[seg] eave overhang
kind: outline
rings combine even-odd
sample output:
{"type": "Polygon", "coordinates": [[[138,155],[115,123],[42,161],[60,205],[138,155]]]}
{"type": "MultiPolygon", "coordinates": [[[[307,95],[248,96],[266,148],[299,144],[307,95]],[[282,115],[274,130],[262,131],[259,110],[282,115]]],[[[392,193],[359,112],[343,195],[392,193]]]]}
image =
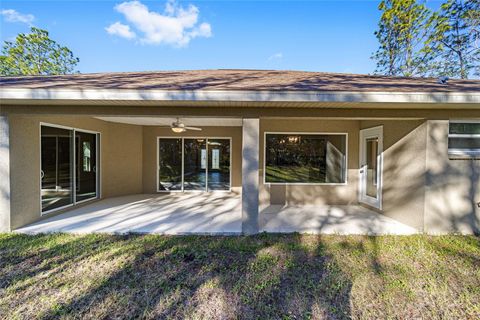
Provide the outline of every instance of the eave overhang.
{"type": "Polygon", "coordinates": [[[273,103],[300,103],[367,104],[460,104],[478,108],[480,103],[480,92],[420,92],[356,92],[310,91],[258,91],[192,90],[175,91],[171,90],[140,90],[118,89],[65,89],[61,88],[45,89],[0,88],[0,101],[4,104],[17,104],[54,102],[59,101],[75,104],[82,102],[86,104],[102,102],[106,104],[124,104],[130,102],[214,102],[273,103]]]}

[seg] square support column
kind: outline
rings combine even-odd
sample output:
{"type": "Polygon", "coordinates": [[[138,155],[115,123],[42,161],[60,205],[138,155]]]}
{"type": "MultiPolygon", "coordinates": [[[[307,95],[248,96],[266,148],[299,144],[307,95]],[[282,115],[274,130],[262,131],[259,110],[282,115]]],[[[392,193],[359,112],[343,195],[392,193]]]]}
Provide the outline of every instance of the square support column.
{"type": "Polygon", "coordinates": [[[243,119],[242,136],[242,232],[247,235],[259,233],[259,155],[260,121],[257,117],[250,119],[243,119]]]}
{"type": "Polygon", "coordinates": [[[0,232],[10,231],[10,163],[9,122],[7,116],[0,116],[0,232]]]}

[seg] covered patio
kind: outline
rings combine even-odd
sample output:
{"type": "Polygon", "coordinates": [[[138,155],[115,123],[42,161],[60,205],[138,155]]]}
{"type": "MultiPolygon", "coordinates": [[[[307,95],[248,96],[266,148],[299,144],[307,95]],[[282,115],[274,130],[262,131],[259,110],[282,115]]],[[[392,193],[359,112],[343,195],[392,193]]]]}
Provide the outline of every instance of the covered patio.
{"type": "Polygon", "coordinates": [[[409,196],[413,202],[418,199],[408,192],[418,189],[396,185],[406,171],[392,170],[391,159],[395,159],[394,165],[405,164],[402,168],[414,168],[410,182],[423,181],[421,173],[409,164],[414,162],[410,156],[423,147],[408,142],[418,140],[411,130],[420,130],[423,122],[415,120],[373,122],[354,118],[335,119],[318,117],[289,119],[285,117],[242,118],[238,116],[186,116],[180,117],[158,116],[77,116],[63,114],[54,116],[18,116],[14,122],[14,138],[26,144],[24,159],[30,159],[22,171],[16,170],[17,196],[13,204],[19,214],[12,216],[12,230],[27,233],[57,232],[82,233],[124,233],[249,235],[261,232],[285,233],[296,232],[319,234],[412,234],[420,231],[421,214],[417,214],[420,203],[413,208],[397,196],[409,196]],[[385,154],[396,153],[386,158],[386,180],[381,178],[383,170],[383,132],[399,132],[399,126],[403,131],[385,144],[385,154]],[[171,126],[180,120],[185,125],[195,129],[175,133],[171,126]],[[390,146],[407,137],[407,141],[401,143],[403,153],[398,153],[390,146]],[[22,131],[20,127],[30,125],[36,130],[22,131]],[[22,180],[23,176],[34,177],[36,181],[22,180]]]}
{"type": "MultiPolygon", "coordinates": [[[[61,232],[81,234],[90,233],[108,233],[121,234],[130,233],[179,235],[184,234],[235,235],[242,233],[241,194],[233,193],[205,193],[141,194],[110,198],[94,202],[18,229],[15,232],[31,234],[61,232]]],[[[368,234],[373,235],[392,234],[401,235],[418,233],[415,229],[371,210],[358,206],[280,206],[272,205],[261,210],[259,221],[261,232],[280,232],[284,233],[297,232],[320,234],[368,234]]]]}

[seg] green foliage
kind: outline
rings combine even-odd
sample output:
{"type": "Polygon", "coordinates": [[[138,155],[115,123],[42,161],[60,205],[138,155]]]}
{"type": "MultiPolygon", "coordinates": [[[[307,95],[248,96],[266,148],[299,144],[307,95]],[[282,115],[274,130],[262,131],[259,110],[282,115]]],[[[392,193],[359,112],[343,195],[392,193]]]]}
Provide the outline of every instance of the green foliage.
{"type": "Polygon", "coordinates": [[[467,24],[470,26],[470,30],[473,36],[474,45],[477,49],[477,59],[475,69],[475,75],[480,77],[480,63],[478,57],[478,50],[480,47],[480,0],[472,0],[471,7],[467,10],[466,17],[467,24]]]}
{"type": "Polygon", "coordinates": [[[49,75],[73,73],[77,64],[80,60],[73,55],[72,51],[66,47],[60,45],[49,37],[49,33],[45,30],[33,27],[30,33],[17,35],[15,42],[5,41],[0,59],[0,75],[8,76],[11,75],[49,75]]]}
{"type": "Polygon", "coordinates": [[[480,49],[477,42],[480,40],[479,25],[480,0],[474,0],[465,1],[461,0],[449,0],[441,5],[440,9],[433,33],[430,40],[427,44],[436,55],[432,61],[429,69],[430,74],[447,76],[465,79],[479,66],[480,60],[480,49]]]}
{"type": "Polygon", "coordinates": [[[419,3],[415,0],[382,0],[378,8],[382,13],[378,29],[375,34],[380,44],[379,48],[372,57],[377,63],[376,73],[397,76],[446,76],[465,79],[475,73],[480,76],[480,53],[479,49],[480,37],[480,0],[448,0],[442,4],[438,12],[431,12],[423,2],[419,3]]]}
{"type": "Polygon", "coordinates": [[[423,3],[419,4],[414,0],[382,0],[378,7],[382,14],[378,25],[379,29],[375,33],[380,45],[379,49],[375,52],[372,58],[377,61],[377,67],[375,72],[393,76],[414,76],[423,74],[429,55],[428,51],[422,50],[423,44],[429,37],[433,23],[437,16],[429,10],[423,3]]]}

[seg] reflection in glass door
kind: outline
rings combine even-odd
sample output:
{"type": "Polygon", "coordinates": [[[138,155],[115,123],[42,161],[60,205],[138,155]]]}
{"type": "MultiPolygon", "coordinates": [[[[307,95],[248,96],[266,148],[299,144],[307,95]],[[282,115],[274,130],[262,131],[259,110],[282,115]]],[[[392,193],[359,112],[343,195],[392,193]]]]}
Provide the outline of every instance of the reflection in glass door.
{"type": "Polygon", "coordinates": [[[371,197],[378,198],[378,188],[377,190],[378,182],[377,180],[378,178],[377,172],[378,168],[377,163],[378,163],[377,159],[378,151],[378,137],[374,137],[366,139],[366,160],[365,164],[366,178],[366,194],[371,197]]]}
{"type": "Polygon", "coordinates": [[[76,202],[78,202],[97,197],[97,136],[96,134],[78,131],[75,131],[76,159],[76,202]]]}
{"type": "Polygon", "coordinates": [[[159,180],[158,191],[178,191],[182,190],[182,139],[171,138],[163,139],[163,138],[159,140],[159,180]]]}
{"type": "Polygon", "coordinates": [[[184,190],[191,191],[199,190],[200,191],[204,191],[206,187],[207,154],[206,149],[206,138],[196,138],[194,139],[184,139],[184,190]]]}
{"type": "Polygon", "coordinates": [[[98,173],[97,166],[98,134],[80,131],[70,128],[41,124],[40,131],[41,167],[40,177],[41,179],[41,209],[42,213],[74,204],[78,202],[95,198],[98,196],[98,189],[97,185],[98,173]]]}
{"type": "Polygon", "coordinates": [[[208,190],[230,190],[230,139],[208,139],[208,190]]]}
{"type": "Polygon", "coordinates": [[[383,128],[382,126],[366,129],[360,131],[360,183],[359,187],[360,191],[360,202],[367,204],[376,208],[381,209],[382,199],[382,164],[383,142],[383,128]]]}
{"type": "Polygon", "coordinates": [[[41,129],[41,202],[42,212],[59,208],[73,204],[73,195],[72,191],[73,177],[73,169],[72,162],[73,154],[72,131],[67,129],[42,126],[41,129]]]}

